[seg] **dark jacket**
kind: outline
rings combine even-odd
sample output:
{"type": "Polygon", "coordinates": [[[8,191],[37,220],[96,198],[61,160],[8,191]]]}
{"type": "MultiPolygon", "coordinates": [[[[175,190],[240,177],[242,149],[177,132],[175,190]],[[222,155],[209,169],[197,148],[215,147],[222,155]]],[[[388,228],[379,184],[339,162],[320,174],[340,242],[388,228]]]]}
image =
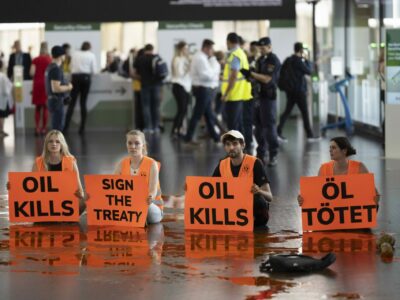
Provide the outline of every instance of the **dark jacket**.
{"type": "MultiPolygon", "coordinates": [[[[31,61],[32,63],[31,57],[29,53],[22,53],[22,58],[23,74],[23,78],[24,80],[28,80],[31,79],[30,73],[31,61]]],[[[7,74],[11,81],[12,79],[13,81],[13,69],[15,65],[15,53],[12,53],[9,58],[8,66],[7,70],[7,74]]]]}
{"type": "Polygon", "coordinates": [[[295,87],[293,92],[307,92],[307,83],[305,77],[305,75],[311,75],[311,65],[309,61],[305,59],[294,54],[291,57],[291,60],[292,66],[294,73],[294,77],[296,78],[295,83],[295,87]]]}

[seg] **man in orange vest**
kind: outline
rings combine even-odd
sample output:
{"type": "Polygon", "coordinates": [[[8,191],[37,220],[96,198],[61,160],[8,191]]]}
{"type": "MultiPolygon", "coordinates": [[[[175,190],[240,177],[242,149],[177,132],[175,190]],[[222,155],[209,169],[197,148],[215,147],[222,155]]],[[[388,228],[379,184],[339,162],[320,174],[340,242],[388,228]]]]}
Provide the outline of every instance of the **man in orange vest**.
{"type": "Polygon", "coordinates": [[[238,130],[231,130],[221,136],[221,141],[227,154],[227,157],[221,160],[215,170],[214,169],[213,177],[251,177],[253,180],[253,185],[251,191],[254,194],[253,201],[254,228],[266,227],[269,217],[269,202],[271,202],[273,198],[268,179],[262,162],[258,158],[244,153],[245,146],[244,137],[238,130]]]}

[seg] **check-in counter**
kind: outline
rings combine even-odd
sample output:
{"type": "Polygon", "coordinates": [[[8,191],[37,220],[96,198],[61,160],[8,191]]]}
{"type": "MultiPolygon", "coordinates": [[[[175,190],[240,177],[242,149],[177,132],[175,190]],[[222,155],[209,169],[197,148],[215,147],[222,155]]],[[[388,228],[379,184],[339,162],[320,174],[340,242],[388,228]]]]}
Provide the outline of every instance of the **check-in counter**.
{"type": "MultiPolygon", "coordinates": [[[[87,101],[87,107],[88,111],[86,128],[91,129],[128,129],[132,128],[133,120],[133,95],[131,79],[127,79],[114,74],[106,73],[92,75],[92,81],[90,90],[87,101]]],[[[16,104],[16,108],[15,125],[17,130],[21,130],[34,128],[34,111],[35,107],[32,103],[32,81],[23,81],[23,101],[16,104]]],[[[78,98],[72,119],[71,127],[77,127],[80,122],[80,106],[78,98]]]]}

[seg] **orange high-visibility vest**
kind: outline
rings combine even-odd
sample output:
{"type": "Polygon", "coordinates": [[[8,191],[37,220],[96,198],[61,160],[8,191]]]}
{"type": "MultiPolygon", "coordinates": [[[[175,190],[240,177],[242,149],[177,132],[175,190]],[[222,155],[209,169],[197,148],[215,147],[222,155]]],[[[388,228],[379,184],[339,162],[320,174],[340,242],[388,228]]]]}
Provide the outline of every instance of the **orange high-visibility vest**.
{"type": "MultiPolygon", "coordinates": [[[[152,165],[154,161],[156,162],[159,170],[161,165],[160,162],[158,162],[153,159],[147,156],[144,156],[139,168],[137,176],[144,176],[146,180],[146,183],[149,184],[150,173],[151,165],[152,165]]],[[[132,175],[131,172],[131,158],[128,156],[123,159],[121,163],[121,175],[132,175]]],[[[161,191],[160,184],[158,181],[157,188],[157,193],[155,198],[153,201],[153,203],[160,207],[161,210],[163,210],[163,203],[164,205],[161,195],[161,191]]]]}
{"type": "MultiPolygon", "coordinates": [[[[62,171],[69,171],[74,172],[74,168],[73,167],[76,160],[73,156],[63,156],[62,159],[62,171]]],[[[47,171],[46,164],[44,161],[44,157],[40,156],[36,158],[36,162],[37,170],[40,172],[47,171]]]]}
{"type": "MultiPolygon", "coordinates": [[[[248,155],[245,154],[241,166],[238,176],[239,177],[249,177],[253,178],[253,171],[255,162],[257,159],[256,157],[248,155]]],[[[232,158],[228,157],[220,161],[220,163],[219,168],[221,176],[222,177],[233,177],[233,176],[231,168],[231,159],[232,158]]]]}
{"type": "MultiPolygon", "coordinates": [[[[334,176],[334,160],[330,161],[321,165],[321,175],[319,176],[334,176]]],[[[359,174],[360,172],[360,166],[361,166],[360,162],[352,160],[348,160],[348,169],[347,174],[359,174]]]]}

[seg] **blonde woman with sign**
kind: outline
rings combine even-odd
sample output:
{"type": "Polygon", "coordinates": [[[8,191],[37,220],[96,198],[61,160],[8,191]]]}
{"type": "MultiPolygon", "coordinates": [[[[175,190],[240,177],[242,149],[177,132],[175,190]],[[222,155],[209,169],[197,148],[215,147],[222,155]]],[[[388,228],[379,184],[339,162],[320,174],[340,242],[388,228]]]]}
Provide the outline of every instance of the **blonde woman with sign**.
{"type": "Polygon", "coordinates": [[[85,207],[84,200],[85,199],[83,190],[79,175],[79,172],[75,157],[69,152],[69,148],[63,135],[59,130],[52,130],[47,133],[44,141],[43,150],[41,155],[37,157],[34,164],[33,163],[32,172],[55,171],[70,172],[74,172],[76,175],[78,186],[78,190],[74,193],[80,200],[79,210],[80,214],[84,211],[85,207]]]}
{"type": "MultiPolygon", "coordinates": [[[[331,161],[324,163],[320,166],[318,176],[332,176],[339,175],[362,174],[370,173],[369,172],[365,165],[361,162],[353,160],[348,159],[349,156],[356,154],[356,151],[350,143],[346,137],[335,137],[330,140],[330,145],[329,149],[331,161]]],[[[380,199],[380,195],[376,189],[376,194],[374,199],[377,205],[380,199]]],[[[300,195],[298,195],[298,202],[301,207],[305,199],[300,195]]]]}
{"type": "Polygon", "coordinates": [[[121,175],[144,176],[149,187],[149,194],[147,199],[149,207],[148,210],[147,223],[150,224],[162,222],[163,214],[163,201],[161,197],[161,192],[159,182],[159,164],[153,159],[147,156],[147,147],[145,137],[142,131],[132,130],[126,134],[126,142],[127,150],[129,155],[121,160],[117,165],[114,174],[121,175]]]}

